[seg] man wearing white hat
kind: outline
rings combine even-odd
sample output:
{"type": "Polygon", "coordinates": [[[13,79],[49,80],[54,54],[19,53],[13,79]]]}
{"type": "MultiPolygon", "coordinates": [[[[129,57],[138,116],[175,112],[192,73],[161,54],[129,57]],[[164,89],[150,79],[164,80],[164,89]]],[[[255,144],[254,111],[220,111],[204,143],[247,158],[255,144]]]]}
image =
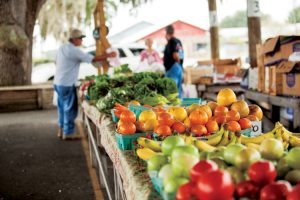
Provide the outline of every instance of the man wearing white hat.
{"type": "Polygon", "coordinates": [[[57,136],[63,139],[63,140],[80,138],[79,134],[75,134],[75,118],[77,117],[78,109],[77,96],[75,84],[78,78],[79,68],[81,62],[92,63],[90,62],[102,61],[108,58],[116,57],[116,52],[113,52],[99,56],[94,57],[93,55],[85,53],[77,47],[82,45],[82,40],[85,36],[79,29],[72,30],[69,38],[69,42],[61,46],[58,51],[56,59],[56,72],[54,78],[54,88],[57,93],[58,97],[57,103],[58,109],[58,124],[59,128],[57,136]]]}

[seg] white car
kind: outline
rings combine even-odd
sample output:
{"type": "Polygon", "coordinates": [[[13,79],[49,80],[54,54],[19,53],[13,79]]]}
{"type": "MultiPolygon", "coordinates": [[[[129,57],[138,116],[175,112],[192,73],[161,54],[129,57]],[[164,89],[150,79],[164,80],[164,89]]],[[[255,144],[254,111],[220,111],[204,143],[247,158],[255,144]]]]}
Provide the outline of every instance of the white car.
{"type": "MultiPolygon", "coordinates": [[[[138,44],[131,44],[129,45],[117,45],[113,46],[113,48],[118,50],[119,56],[119,57],[121,64],[129,64],[129,66],[135,67],[139,66],[140,62],[140,53],[146,48],[142,45],[138,44]]],[[[42,83],[53,80],[54,78],[55,71],[55,67],[56,67],[54,62],[50,62],[52,63],[47,63],[38,65],[32,68],[32,82],[33,84],[38,83],[42,83]]],[[[98,72],[96,66],[95,68],[92,64],[86,63],[82,63],[80,64],[79,75],[78,79],[83,79],[87,76],[93,75],[97,75],[98,72]]],[[[95,47],[93,46],[94,47],[89,47],[84,49],[83,51],[89,53],[93,55],[95,55],[95,47]]]]}

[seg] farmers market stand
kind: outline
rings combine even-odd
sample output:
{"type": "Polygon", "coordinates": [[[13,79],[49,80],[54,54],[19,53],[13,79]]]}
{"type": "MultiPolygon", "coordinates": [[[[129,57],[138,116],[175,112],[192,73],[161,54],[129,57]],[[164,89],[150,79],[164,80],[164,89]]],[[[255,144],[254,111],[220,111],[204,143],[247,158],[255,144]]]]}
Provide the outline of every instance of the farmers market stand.
{"type": "Polygon", "coordinates": [[[274,96],[262,93],[249,90],[246,90],[244,94],[247,99],[255,101],[265,102],[271,104],[272,108],[271,109],[271,113],[272,111],[271,117],[273,122],[278,121],[279,121],[280,113],[280,107],[288,107],[293,108],[294,112],[293,123],[293,129],[299,131],[300,129],[300,99],[298,98],[287,97],[279,96],[274,96]]]}
{"type": "Polygon", "coordinates": [[[128,199],[132,200],[151,199],[161,199],[158,194],[155,192],[150,179],[146,171],[144,163],[135,156],[135,152],[133,150],[129,151],[123,151],[118,148],[117,142],[115,136],[115,128],[111,119],[107,115],[100,112],[92,105],[90,105],[88,101],[84,100],[81,105],[82,106],[83,120],[87,130],[91,160],[93,165],[97,170],[101,186],[106,188],[108,199],[128,199]],[[110,173],[110,167],[112,167],[113,173],[110,173]]]}

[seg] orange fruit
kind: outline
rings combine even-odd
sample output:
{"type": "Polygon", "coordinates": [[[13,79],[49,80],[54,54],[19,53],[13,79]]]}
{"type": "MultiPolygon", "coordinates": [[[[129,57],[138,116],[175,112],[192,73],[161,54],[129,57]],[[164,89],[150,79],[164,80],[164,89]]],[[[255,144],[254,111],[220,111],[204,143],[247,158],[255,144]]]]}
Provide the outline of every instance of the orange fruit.
{"type": "Polygon", "coordinates": [[[252,127],[252,123],[249,119],[245,118],[243,118],[239,120],[239,124],[240,124],[242,130],[247,129],[252,127]]]}
{"type": "Polygon", "coordinates": [[[124,121],[125,122],[130,122],[134,123],[136,121],[136,117],[134,113],[133,112],[129,110],[125,110],[124,112],[123,110],[120,116],[120,120],[124,121]]]}
{"type": "Polygon", "coordinates": [[[145,122],[148,120],[152,119],[156,119],[156,115],[154,111],[150,110],[145,110],[141,112],[139,116],[138,121],[145,122]]]}
{"type": "Polygon", "coordinates": [[[241,127],[239,123],[235,121],[231,121],[227,122],[224,126],[225,129],[232,132],[239,132],[241,131],[241,127]]]}
{"type": "Polygon", "coordinates": [[[171,114],[172,116],[173,114],[174,119],[178,121],[183,122],[187,116],[187,112],[186,111],[183,107],[179,107],[171,106],[173,107],[168,108],[167,112],[171,114]]]}
{"type": "Polygon", "coordinates": [[[233,103],[237,101],[236,96],[233,90],[229,88],[225,88],[220,90],[217,96],[217,103],[218,105],[229,106],[233,103]]]}
{"type": "Polygon", "coordinates": [[[170,113],[164,112],[166,113],[159,113],[157,117],[158,123],[159,125],[163,125],[172,126],[175,121],[173,117],[170,113]]]}
{"type": "Polygon", "coordinates": [[[219,130],[219,126],[217,122],[214,120],[210,120],[206,123],[205,127],[206,126],[208,133],[214,133],[218,131],[219,130]]]}
{"type": "Polygon", "coordinates": [[[208,120],[208,116],[206,112],[201,110],[196,110],[192,112],[189,116],[190,121],[192,125],[204,125],[206,124],[208,120]]]}
{"type": "Polygon", "coordinates": [[[198,110],[202,110],[206,112],[209,118],[212,117],[212,112],[211,108],[207,105],[202,105],[198,108],[196,109],[198,110]]]}
{"type": "Polygon", "coordinates": [[[178,133],[183,134],[181,133],[185,133],[186,129],[185,125],[181,122],[178,121],[174,123],[171,128],[172,128],[172,130],[177,132],[178,133]]]}
{"type": "Polygon", "coordinates": [[[207,131],[206,127],[203,125],[194,125],[196,126],[192,126],[191,129],[191,133],[192,133],[198,136],[207,135],[208,132],[207,131]]]}
{"type": "Polygon", "coordinates": [[[170,127],[166,125],[158,125],[154,130],[155,133],[159,135],[167,136],[172,135],[172,131],[170,127]]]}
{"type": "Polygon", "coordinates": [[[134,123],[130,122],[125,122],[123,123],[119,126],[117,130],[118,132],[118,133],[126,135],[129,134],[134,134],[136,131],[136,127],[134,123]]]}
{"type": "Polygon", "coordinates": [[[226,113],[226,121],[239,121],[240,120],[240,116],[239,112],[234,110],[230,110],[230,111],[226,113]]]}
{"type": "Polygon", "coordinates": [[[214,111],[214,116],[226,116],[226,113],[229,111],[228,108],[222,105],[220,105],[216,107],[214,111]]]}

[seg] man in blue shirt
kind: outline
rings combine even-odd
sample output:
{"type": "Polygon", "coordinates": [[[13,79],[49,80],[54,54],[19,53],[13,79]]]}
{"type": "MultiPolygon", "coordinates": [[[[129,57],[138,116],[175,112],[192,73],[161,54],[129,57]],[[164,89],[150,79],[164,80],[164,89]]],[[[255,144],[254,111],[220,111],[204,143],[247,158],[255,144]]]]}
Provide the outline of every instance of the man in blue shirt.
{"type": "Polygon", "coordinates": [[[58,51],[56,59],[56,70],[54,78],[54,88],[58,95],[58,124],[59,128],[57,136],[63,139],[63,140],[80,138],[80,135],[75,133],[75,120],[77,116],[78,110],[77,93],[75,85],[77,81],[78,77],[80,63],[83,62],[89,63],[98,61],[102,61],[108,58],[117,56],[115,52],[94,57],[95,56],[82,52],[78,47],[82,45],[82,39],[85,37],[79,29],[73,29],[70,35],[69,42],[61,46],[58,51]]]}
{"type": "Polygon", "coordinates": [[[182,93],[182,79],[183,65],[182,67],[184,55],[182,44],[180,40],[178,38],[174,37],[174,29],[172,25],[170,25],[166,27],[166,38],[168,42],[165,48],[164,53],[164,64],[166,71],[166,76],[173,79],[176,83],[178,88],[179,93],[179,97],[181,97],[182,93]]]}

